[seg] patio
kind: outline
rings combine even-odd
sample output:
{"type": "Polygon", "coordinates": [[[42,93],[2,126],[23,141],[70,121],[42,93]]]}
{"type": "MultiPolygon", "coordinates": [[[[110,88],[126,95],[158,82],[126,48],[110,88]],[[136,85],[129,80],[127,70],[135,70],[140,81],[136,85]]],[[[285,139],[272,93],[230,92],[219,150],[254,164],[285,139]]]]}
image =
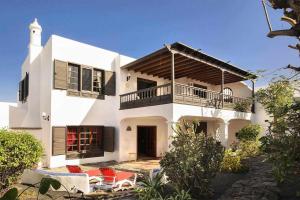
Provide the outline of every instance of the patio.
{"type": "MultiPolygon", "coordinates": [[[[101,167],[111,167],[115,169],[116,170],[124,171],[133,172],[140,174],[148,175],[149,174],[151,170],[156,169],[160,167],[159,163],[160,159],[140,159],[140,160],[124,162],[118,163],[114,161],[108,162],[103,162],[84,164],[80,165],[81,168],[85,171],[93,169],[97,169],[101,167]]],[[[45,168],[44,170],[50,171],[53,172],[68,172],[67,168],[65,167],[58,167],[60,168],[55,168],[51,169],[45,168]]]]}

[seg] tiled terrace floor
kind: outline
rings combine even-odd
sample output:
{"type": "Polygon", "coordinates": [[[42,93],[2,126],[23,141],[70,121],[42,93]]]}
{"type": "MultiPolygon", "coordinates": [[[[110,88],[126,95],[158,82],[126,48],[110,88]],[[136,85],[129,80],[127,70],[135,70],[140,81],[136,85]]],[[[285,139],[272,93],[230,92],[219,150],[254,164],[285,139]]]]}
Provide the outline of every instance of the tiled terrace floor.
{"type": "MultiPolygon", "coordinates": [[[[142,160],[124,162],[120,163],[114,162],[101,162],[97,163],[83,164],[79,166],[82,168],[85,172],[85,170],[94,169],[101,167],[111,167],[117,170],[129,171],[133,172],[142,173],[148,173],[153,169],[159,168],[160,167],[159,162],[161,160],[157,159],[151,159],[147,160],[141,159],[142,160]]],[[[50,171],[57,172],[68,172],[66,168],[67,167],[61,167],[57,168],[49,169],[50,171]]]]}

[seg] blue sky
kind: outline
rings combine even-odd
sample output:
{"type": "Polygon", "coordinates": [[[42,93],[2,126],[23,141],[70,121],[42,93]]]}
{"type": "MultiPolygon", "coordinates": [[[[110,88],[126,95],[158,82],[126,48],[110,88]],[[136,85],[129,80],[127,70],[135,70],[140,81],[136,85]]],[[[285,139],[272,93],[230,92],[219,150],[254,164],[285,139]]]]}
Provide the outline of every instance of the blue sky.
{"type": "MultiPolygon", "coordinates": [[[[232,63],[245,69],[255,71],[259,69],[266,69],[270,71],[291,64],[298,66],[299,60],[298,52],[290,49],[286,45],[297,43],[294,38],[280,38],[270,39],[266,37],[268,30],[260,0],[243,1],[239,0],[229,0],[225,1],[215,0],[190,0],[186,1],[172,0],[153,0],[149,1],[135,0],[111,0],[107,1],[85,0],[28,0],[24,1],[2,0],[0,4],[0,101],[16,101],[17,88],[20,77],[21,65],[27,54],[29,37],[28,26],[36,16],[43,28],[42,39],[44,45],[51,34],[59,35],[137,58],[160,48],[166,43],[179,41],[219,58],[232,63]]],[[[287,26],[280,21],[281,11],[274,11],[270,10],[270,15],[274,28],[283,28],[287,26]]],[[[263,85],[267,81],[260,80],[257,85],[263,85]]]]}

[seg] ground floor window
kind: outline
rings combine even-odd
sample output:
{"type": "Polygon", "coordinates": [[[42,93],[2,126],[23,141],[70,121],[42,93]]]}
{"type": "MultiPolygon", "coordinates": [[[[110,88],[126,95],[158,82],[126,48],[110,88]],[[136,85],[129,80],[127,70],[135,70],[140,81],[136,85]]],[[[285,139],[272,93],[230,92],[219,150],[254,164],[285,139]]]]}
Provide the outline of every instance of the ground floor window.
{"type": "Polygon", "coordinates": [[[70,126],[72,127],[67,127],[67,140],[66,145],[67,153],[67,157],[71,158],[76,157],[82,158],[87,157],[92,157],[103,156],[103,127],[101,126],[70,126]]]}

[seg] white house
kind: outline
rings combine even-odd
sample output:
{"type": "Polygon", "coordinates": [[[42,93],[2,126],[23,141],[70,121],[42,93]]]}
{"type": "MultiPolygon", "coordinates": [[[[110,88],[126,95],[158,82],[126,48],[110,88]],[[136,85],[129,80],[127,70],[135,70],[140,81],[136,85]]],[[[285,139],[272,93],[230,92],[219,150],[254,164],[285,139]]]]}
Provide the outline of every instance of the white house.
{"type": "Polygon", "coordinates": [[[239,102],[248,102],[248,98],[253,96],[254,82],[251,89],[243,81],[247,80],[251,74],[246,71],[178,42],[166,46],[137,60],[114,52],[58,36],[52,35],[44,46],[40,45],[42,29],[36,20],[29,26],[30,32],[30,42],[28,48],[28,54],[22,66],[22,75],[17,106],[10,106],[10,114],[9,127],[13,129],[24,129],[29,131],[43,142],[45,153],[44,165],[50,167],[63,166],[67,164],[75,164],[106,161],[112,160],[121,161],[133,160],[139,157],[160,157],[167,151],[170,143],[170,138],[173,134],[172,123],[182,120],[201,120],[199,129],[221,141],[224,146],[229,146],[235,139],[236,131],[248,124],[256,121],[254,105],[244,112],[238,112],[234,108],[239,102]]]}

